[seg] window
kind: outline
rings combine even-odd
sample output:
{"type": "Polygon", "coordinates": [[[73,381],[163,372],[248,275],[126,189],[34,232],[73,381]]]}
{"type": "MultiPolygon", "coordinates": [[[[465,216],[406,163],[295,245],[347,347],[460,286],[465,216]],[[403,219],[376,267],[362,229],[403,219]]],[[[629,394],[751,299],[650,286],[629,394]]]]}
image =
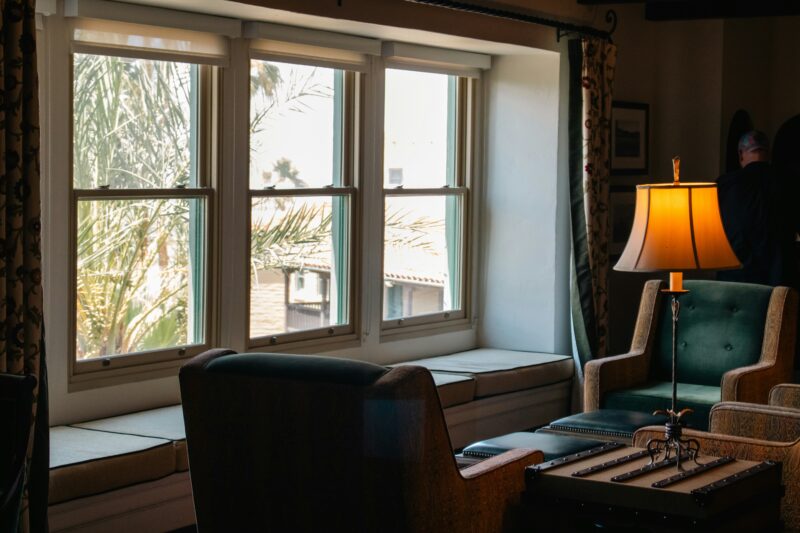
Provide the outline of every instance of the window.
{"type": "Polygon", "coordinates": [[[467,102],[471,85],[468,79],[450,75],[387,68],[385,76],[384,157],[383,319],[388,327],[424,321],[464,317],[464,263],[465,213],[467,197],[466,163],[468,159],[467,102]]]}
{"type": "Polygon", "coordinates": [[[203,117],[212,67],[179,62],[74,52],[72,103],[72,248],[74,256],[74,356],[78,371],[191,355],[207,347],[208,335],[207,260],[209,247],[207,225],[211,195],[203,131],[203,117]]]}
{"type": "Polygon", "coordinates": [[[250,240],[249,335],[251,345],[262,345],[320,336],[320,328],[324,328],[323,336],[352,332],[351,244],[354,185],[354,146],[355,96],[358,74],[341,69],[253,58],[250,67],[250,240]]]}

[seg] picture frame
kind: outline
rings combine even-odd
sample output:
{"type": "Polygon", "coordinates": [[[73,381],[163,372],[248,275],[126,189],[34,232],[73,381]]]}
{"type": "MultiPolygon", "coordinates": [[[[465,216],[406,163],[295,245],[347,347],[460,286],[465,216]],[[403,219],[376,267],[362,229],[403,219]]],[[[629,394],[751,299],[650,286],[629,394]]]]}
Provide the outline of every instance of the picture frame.
{"type": "Polygon", "coordinates": [[[620,256],[623,251],[629,237],[633,222],[635,207],[635,200],[636,194],[633,188],[623,187],[615,187],[610,191],[609,208],[609,241],[608,250],[610,258],[616,258],[620,256]]]}
{"type": "Polygon", "coordinates": [[[622,101],[612,101],[610,156],[611,175],[639,175],[648,173],[649,153],[649,104],[645,103],[622,101]]]}

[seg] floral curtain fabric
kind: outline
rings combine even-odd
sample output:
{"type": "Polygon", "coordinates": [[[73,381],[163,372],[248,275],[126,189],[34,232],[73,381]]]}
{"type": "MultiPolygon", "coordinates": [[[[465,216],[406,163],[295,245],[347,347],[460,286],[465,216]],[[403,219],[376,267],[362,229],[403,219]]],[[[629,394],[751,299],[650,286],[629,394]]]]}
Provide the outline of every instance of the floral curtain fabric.
{"type": "Polygon", "coordinates": [[[606,40],[584,37],[569,42],[570,72],[570,111],[569,120],[570,152],[570,180],[573,250],[572,318],[577,348],[576,362],[581,370],[585,361],[606,355],[607,347],[608,302],[607,295],[609,224],[608,220],[610,157],[610,136],[612,95],[616,57],[616,46],[606,40]]]}
{"type": "Polygon", "coordinates": [[[39,135],[38,83],[35,38],[35,0],[0,0],[2,35],[0,47],[0,157],[4,163],[0,167],[0,337],[0,372],[33,375],[38,379],[34,394],[34,421],[29,442],[25,481],[18,531],[47,531],[47,489],[49,470],[47,387],[44,352],[43,298],[41,281],[39,135]]]}

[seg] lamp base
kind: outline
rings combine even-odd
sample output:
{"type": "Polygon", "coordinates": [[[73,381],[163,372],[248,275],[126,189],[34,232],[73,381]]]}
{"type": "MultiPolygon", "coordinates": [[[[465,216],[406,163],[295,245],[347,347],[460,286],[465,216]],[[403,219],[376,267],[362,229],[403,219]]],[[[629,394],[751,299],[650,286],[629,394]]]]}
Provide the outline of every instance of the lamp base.
{"type": "Polygon", "coordinates": [[[678,470],[683,470],[681,463],[684,459],[689,459],[698,464],[697,459],[700,447],[699,441],[695,439],[682,439],[682,417],[692,413],[692,409],[684,409],[679,412],[676,407],[677,403],[677,340],[678,324],[680,308],[679,297],[687,292],[682,286],[682,273],[670,273],[670,289],[661,291],[671,296],[672,326],[672,400],[671,409],[657,411],[653,414],[665,414],[670,418],[665,427],[665,439],[651,439],[647,444],[647,450],[650,456],[651,463],[655,463],[657,459],[663,452],[665,461],[671,459],[674,455],[678,470]]]}
{"type": "Polygon", "coordinates": [[[700,446],[698,439],[686,439],[682,438],[682,425],[678,422],[668,422],[665,426],[665,439],[650,439],[647,444],[647,450],[650,457],[650,462],[655,463],[661,454],[664,454],[663,460],[669,460],[674,456],[676,460],[676,465],[678,470],[684,470],[681,461],[688,459],[699,465],[697,458],[699,454],[700,446]]]}

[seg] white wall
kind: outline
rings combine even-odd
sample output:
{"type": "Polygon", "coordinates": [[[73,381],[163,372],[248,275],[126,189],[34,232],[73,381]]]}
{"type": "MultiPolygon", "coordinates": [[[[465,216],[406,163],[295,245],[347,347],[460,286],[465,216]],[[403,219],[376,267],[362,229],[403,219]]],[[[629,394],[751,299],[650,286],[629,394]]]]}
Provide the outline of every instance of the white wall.
{"type": "Polygon", "coordinates": [[[496,57],[486,83],[487,130],[486,147],[486,168],[481,225],[482,252],[481,273],[481,305],[479,311],[479,341],[482,346],[549,352],[564,349],[564,333],[569,327],[567,308],[556,297],[563,298],[564,264],[557,265],[556,258],[564,245],[569,246],[569,234],[558,231],[558,213],[563,219],[567,211],[558,211],[559,197],[558,179],[559,53],[539,52],[526,55],[496,57]]]}

